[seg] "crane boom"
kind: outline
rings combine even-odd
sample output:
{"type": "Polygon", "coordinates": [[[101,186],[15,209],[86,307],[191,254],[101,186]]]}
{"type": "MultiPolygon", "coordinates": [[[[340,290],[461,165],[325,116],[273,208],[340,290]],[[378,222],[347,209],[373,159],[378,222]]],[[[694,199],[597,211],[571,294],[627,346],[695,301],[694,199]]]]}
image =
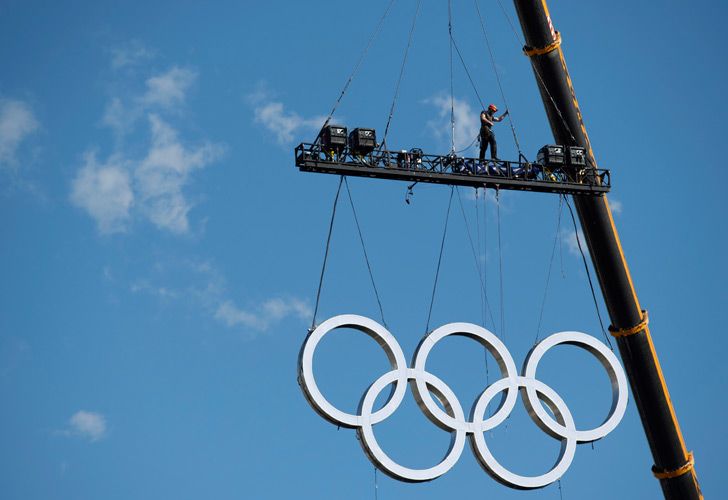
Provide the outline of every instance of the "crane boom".
{"type": "MultiPolygon", "coordinates": [[[[585,196],[574,193],[573,198],[593,263],[612,323],[610,331],[615,336],[654,461],[653,473],[659,480],[665,498],[670,500],[703,499],[696,476],[692,454],[687,451],[647,323],[647,314],[640,306],[606,196],[585,196]]],[[[514,0],[526,44],[524,51],[530,59],[556,144],[585,146],[592,168],[597,166],[560,45],[561,35],[554,29],[545,0],[514,0]]]]}

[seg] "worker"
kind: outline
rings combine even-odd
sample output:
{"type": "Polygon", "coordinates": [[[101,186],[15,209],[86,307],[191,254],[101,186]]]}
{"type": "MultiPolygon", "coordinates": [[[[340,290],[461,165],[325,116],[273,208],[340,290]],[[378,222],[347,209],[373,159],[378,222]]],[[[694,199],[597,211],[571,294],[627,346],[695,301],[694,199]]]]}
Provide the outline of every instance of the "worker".
{"type": "Polygon", "coordinates": [[[497,152],[497,146],[495,136],[491,128],[495,122],[499,122],[503,120],[504,117],[508,115],[508,110],[500,116],[494,116],[498,109],[494,104],[490,104],[487,109],[482,111],[480,115],[481,126],[479,138],[480,144],[480,150],[479,157],[480,161],[484,160],[487,147],[490,145],[491,149],[491,159],[496,160],[498,159],[497,152]]]}

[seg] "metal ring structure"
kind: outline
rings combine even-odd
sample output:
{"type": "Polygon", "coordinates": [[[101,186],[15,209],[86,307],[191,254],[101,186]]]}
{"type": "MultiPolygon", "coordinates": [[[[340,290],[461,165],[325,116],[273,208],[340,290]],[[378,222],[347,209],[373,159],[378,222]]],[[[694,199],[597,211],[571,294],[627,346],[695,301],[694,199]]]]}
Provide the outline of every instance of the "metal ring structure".
{"type": "Polygon", "coordinates": [[[301,349],[299,360],[299,383],[306,398],[317,413],[334,424],[357,429],[362,447],[373,464],[393,478],[409,482],[430,481],[444,474],[455,465],[463,451],[466,437],[470,437],[473,451],[484,470],[500,483],[516,489],[530,489],[541,488],[558,480],[570,466],[578,443],[588,443],[604,437],[618,425],[626,410],[628,394],[626,376],[616,356],[597,339],[581,332],[567,331],[551,335],[534,346],[526,357],[520,376],[508,350],[496,335],[484,328],[470,323],[450,323],[436,329],[421,340],[414,354],[410,369],[407,365],[402,349],[392,334],[376,321],[357,315],[339,315],[327,320],[310,332],[301,349]],[[326,334],[341,328],[351,328],[366,334],[379,343],[390,361],[391,370],[382,375],[367,389],[360,402],[358,414],[346,413],[333,406],[318,389],[313,372],[313,360],[316,347],[326,334]],[[592,430],[577,430],[571,413],[564,401],[554,390],[535,378],[538,364],[548,350],[561,344],[579,347],[594,355],[606,370],[612,385],[612,404],[608,415],[602,424],[592,430]],[[383,451],[376,440],[373,427],[393,414],[404,399],[408,381],[418,405],[431,422],[452,434],[450,446],[441,462],[427,469],[413,469],[398,464],[383,451]],[[540,429],[561,443],[560,455],[551,470],[539,476],[520,476],[503,467],[488,449],[484,433],[499,425],[512,413],[520,390],[528,413],[540,429]],[[426,360],[436,344],[449,336],[465,336],[478,342],[493,355],[499,367],[501,378],[487,387],[475,401],[468,421],[456,395],[441,379],[426,371],[426,360]],[[377,397],[389,386],[393,388],[381,409],[373,410],[377,397]],[[486,411],[491,401],[500,394],[502,399],[491,417],[485,418],[486,411]]]}

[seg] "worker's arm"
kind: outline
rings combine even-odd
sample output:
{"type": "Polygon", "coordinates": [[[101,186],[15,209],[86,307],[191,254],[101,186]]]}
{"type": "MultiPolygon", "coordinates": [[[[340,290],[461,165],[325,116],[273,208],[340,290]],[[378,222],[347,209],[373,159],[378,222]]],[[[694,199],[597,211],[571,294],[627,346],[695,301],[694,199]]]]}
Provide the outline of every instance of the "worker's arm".
{"type": "Polygon", "coordinates": [[[506,115],[507,116],[509,113],[509,111],[507,110],[499,117],[493,117],[493,121],[498,122],[502,121],[506,115]]]}

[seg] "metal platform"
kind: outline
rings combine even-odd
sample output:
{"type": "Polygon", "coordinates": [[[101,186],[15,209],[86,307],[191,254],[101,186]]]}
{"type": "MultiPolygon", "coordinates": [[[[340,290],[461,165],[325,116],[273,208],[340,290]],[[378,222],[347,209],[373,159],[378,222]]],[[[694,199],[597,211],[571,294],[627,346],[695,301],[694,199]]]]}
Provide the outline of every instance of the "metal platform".
{"type": "Polygon", "coordinates": [[[295,164],[302,171],[406,181],[412,183],[418,182],[466,186],[566,194],[589,194],[600,195],[610,191],[610,171],[603,169],[583,168],[579,170],[568,166],[549,167],[536,163],[521,161],[489,160],[481,163],[478,159],[453,156],[434,155],[400,151],[376,150],[366,155],[355,155],[347,149],[339,153],[324,150],[320,144],[301,143],[295,150],[295,164]]]}

